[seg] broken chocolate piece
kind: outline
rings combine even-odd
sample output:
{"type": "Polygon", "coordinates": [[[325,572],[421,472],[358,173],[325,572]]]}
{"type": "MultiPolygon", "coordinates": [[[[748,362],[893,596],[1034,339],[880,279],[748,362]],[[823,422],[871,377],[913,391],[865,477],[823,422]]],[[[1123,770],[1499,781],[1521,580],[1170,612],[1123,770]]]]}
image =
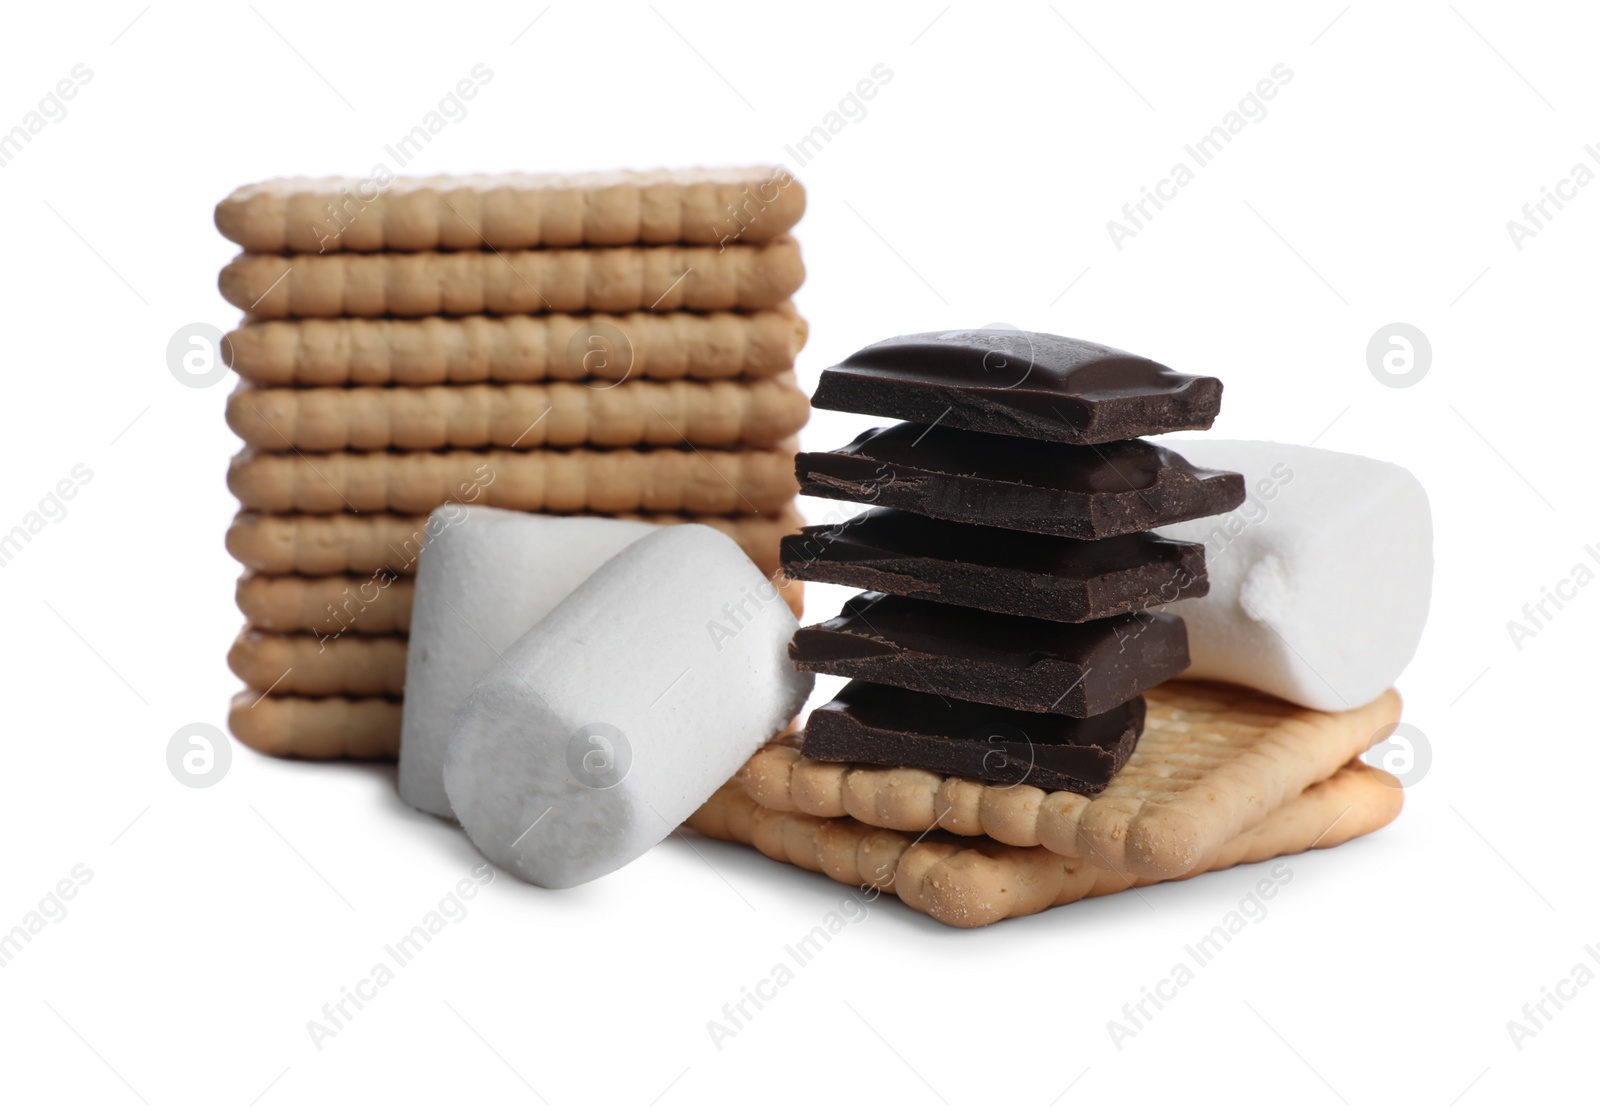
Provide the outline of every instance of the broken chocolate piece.
{"type": "Polygon", "coordinates": [[[1222,384],[1214,377],[1184,375],[1154,361],[1091,342],[1043,333],[1003,330],[977,330],[899,336],[865,347],[839,364],[824,370],[811,404],[818,407],[1061,443],[1098,444],[1180,430],[1209,428],[1219,412],[1222,384]]]}
{"type": "Polygon", "coordinates": [[[1170,541],[1151,534],[1135,534],[1092,542],[940,521],[896,510],[871,510],[837,525],[811,525],[780,540],[780,561],[789,577],[1062,622],[1082,622],[1142,610],[1181,599],[1203,596],[1208,589],[1203,544],[1170,541]]]}
{"type": "Polygon", "coordinates": [[[1139,613],[1089,623],[1060,623],[873,593],[851,598],[838,617],[797,631],[788,654],[798,668],[1019,710],[1084,718],[1107,712],[1180,673],[1189,663],[1186,629],[1175,615],[1139,613]]]}
{"type": "Polygon", "coordinates": [[[832,452],[798,454],[795,468],[804,494],[908,510],[935,518],[1080,539],[1113,537],[1232,510],[1246,498],[1243,477],[1237,473],[1196,468],[1168,447],[1136,440],[1104,445],[1064,445],[927,425],[901,424],[867,431],[850,444],[832,452]]]}
{"type": "Polygon", "coordinates": [[[801,753],[816,760],[918,768],[941,774],[1006,785],[1031,785],[1047,791],[1101,792],[1131,756],[1144,725],[1146,704],[1142,696],[1101,715],[1085,718],[1017,711],[852,680],[833,701],[812,712],[807,724],[801,753]]]}

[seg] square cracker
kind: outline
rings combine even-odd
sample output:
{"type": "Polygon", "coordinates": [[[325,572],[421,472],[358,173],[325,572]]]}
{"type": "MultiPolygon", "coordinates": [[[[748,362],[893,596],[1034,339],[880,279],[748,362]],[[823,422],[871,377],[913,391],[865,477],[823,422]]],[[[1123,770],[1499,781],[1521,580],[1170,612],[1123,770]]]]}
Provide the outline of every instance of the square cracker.
{"type": "Polygon", "coordinates": [[[458,449],[676,446],[686,442],[700,448],[767,446],[787,439],[806,424],[810,403],[790,372],[753,380],[620,382],[599,388],[579,383],[545,383],[406,386],[269,387],[242,383],[226,400],[227,424],[247,445],[265,450],[309,452],[458,449]]]}
{"type": "Polygon", "coordinates": [[[764,310],[782,305],[799,289],[806,274],[798,245],[790,236],[759,245],[562,248],[509,251],[420,252],[415,254],[238,255],[219,274],[219,290],[228,302],[257,318],[419,317],[494,314],[660,311],[764,310]]]}
{"type": "MultiPolygon", "coordinates": [[[[780,812],[758,805],[736,781],[731,781],[689,819],[688,826],[710,837],[752,845],[768,857],[822,873],[846,884],[893,893],[909,906],[951,926],[974,927],[1156,882],[1035,847],[1010,847],[989,838],[952,836],[943,832],[915,835],[873,827],[852,819],[826,819],[794,812],[780,812]]],[[[1399,814],[1404,794],[1395,778],[1356,759],[1269,813],[1258,826],[1233,836],[1182,876],[1187,876],[1338,844],[1383,827],[1399,814]]]]}
{"type": "MultiPolygon", "coordinates": [[[[386,573],[311,577],[245,572],[237,582],[235,600],[249,627],[256,632],[317,636],[323,647],[346,635],[375,635],[406,634],[410,627],[415,580],[386,573]]],[[[797,618],[803,609],[803,582],[774,577],[775,586],[797,618]]],[[[322,663],[320,654],[317,660],[306,662],[313,670],[322,663]]]]}
{"type": "MultiPolygon", "coordinates": [[[[388,583],[342,578],[250,577],[241,580],[236,598],[250,625],[238,634],[227,655],[231,671],[248,686],[285,695],[328,696],[335,695],[400,697],[404,694],[413,581],[398,579],[388,583]],[[355,628],[371,607],[374,626],[389,628],[377,630],[355,628]]],[[[803,610],[802,584],[775,577],[774,587],[792,611],[803,610]]]]}
{"type": "Polygon", "coordinates": [[[217,205],[214,220],[220,232],[249,250],[272,252],[467,250],[679,242],[707,244],[769,240],[793,227],[805,210],[805,189],[782,168],[753,166],[555,174],[486,174],[395,178],[388,180],[345,178],[280,178],[239,188],[217,205]]]}
{"type": "Polygon", "coordinates": [[[224,338],[221,348],[228,365],[246,381],[277,386],[416,385],[581,381],[757,379],[791,369],[808,335],[806,323],[787,301],[773,309],[753,312],[568,314],[361,319],[247,320],[224,338]]]}
{"type": "MultiPolygon", "coordinates": [[[[237,514],[225,535],[228,553],[253,571],[270,574],[331,575],[341,573],[370,574],[379,569],[410,576],[429,533],[427,514],[403,515],[386,513],[274,514],[245,510],[237,514]]],[[[649,521],[663,526],[697,522],[711,526],[730,536],[769,577],[778,571],[777,551],[779,539],[805,523],[791,502],[772,515],[700,516],[665,514],[624,514],[617,517],[649,521]]]]}
{"type": "Polygon", "coordinates": [[[227,486],[246,509],[323,514],[389,511],[423,515],[448,502],[482,502],[504,509],[558,513],[687,513],[699,515],[776,514],[791,503],[799,487],[794,474],[794,444],[791,438],[768,447],[743,449],[617,448],[443,450],[436,452],[391,452],[275,453],[247,447],[230,461],[227,486]]]}
{"type": "Polygon", "coordinates": [[[229,669],[250,688],[281,694],[315,697],[337,696],[398,698],[403,694],[409,639],[404,634],[373,634],[351,633],[325,636],[309,633],[278,633],[246,628],[237,636],[228,653],[229,669]]]}
{"type": "Polygon", "coordinates": [[[1174,680],[1149,691],[1147,728],[1128,764],[1102,793],[1091,796],[1019,785],[997,786],[920,770],[813,761],[799,755],[797,737],[768,744],[749,761],[740,776],[752,799],[769,809],[826,818],[850,816],[873,827],[919,832],[936,827],[958,835],[985,835],[1010,846],[1039,847],[1140,878],[1161,879],[1185,875],[1212,858],[1230,840],[1370,748],[1381,730],[1398,723],[1401,699],[1393,689],[1364,707],[1337,713],[1311,711],[1254,691],[1223,684],[1174,680]]]}
{"type": "Polygon", "coordinates": [[[238,741],[256,751],[273,756],[321,759],[341,758],[393,760],[398,752],[403,707],[399,701],[380,697],[335,696],[318,698],[244,690],[232,697],[228,718],[229,730],[238,741]]]}

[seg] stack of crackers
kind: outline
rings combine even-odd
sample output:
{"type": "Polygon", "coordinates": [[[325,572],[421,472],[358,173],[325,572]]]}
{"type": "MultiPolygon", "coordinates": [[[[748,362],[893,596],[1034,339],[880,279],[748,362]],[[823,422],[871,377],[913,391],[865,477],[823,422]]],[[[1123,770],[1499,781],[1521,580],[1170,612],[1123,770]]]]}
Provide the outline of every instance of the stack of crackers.
{"type": "MultiPolygon", "coordinates": [[[[580,175],[515,175],[397,180],[283,179],[241,188],[216,207],[216,226],[244,250],[220,275],[221,293],[247,316],[224,341],[224,356],[242,380],[227,404],[228,425],[246,442],[227,475],[242,508],[227,534],[228,550],[247,567],[236,595],[247,624],[229,652],[229,665],[248,687],[233,702],[229,726],[241,742],[269,753],[304,756],[392,757],[398,750],[413,575],[430,511],[449,501],[555,514],[595,514],[712,525],[731,536],[768,575],[777,573],[779,538],[797,526],[794,436],[810,412],[792,371],[807,328],[789,300],[805,277],[798,246],[788,233],[804,212],[804,189],[781,170],[743,169],[580,175]]],[[[798,584],[785,591],[798,614],[798,584]]]]}

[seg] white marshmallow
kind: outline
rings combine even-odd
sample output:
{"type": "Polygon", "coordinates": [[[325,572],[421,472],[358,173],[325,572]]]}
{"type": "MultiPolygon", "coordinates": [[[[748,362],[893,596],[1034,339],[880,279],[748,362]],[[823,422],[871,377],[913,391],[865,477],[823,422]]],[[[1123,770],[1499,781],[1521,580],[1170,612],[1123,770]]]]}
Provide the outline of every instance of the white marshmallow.
{"type": "Polygon", "coordinates": [[[1393,684],[1416,651],[1428,613],[1433,565],[1431,516],[1426,491],[1410,472],[1396,465],[1355,455],[1269,442],[1162,438],[1196,466],[1237,471],[1246,477],[1248,500],[1234,512],[1160,528],[1163,537],[1206,542],[1209,594],[1164,608],[1186,619],[1193,663],[1185,676],[1239,683],[1318,710],[1341,710],[1366,704],[1393,684]]]}
{"type": "Polygon", "coordinates": [[[646,523],[594,518],[558,517],[452,504],[431,514],[419,559],[409,639],[398,780],[400,796],[411,806],[446,817],[453,817],[442,779],[443,760],[456,707],[474,683],[504,651],[607,560],[657,527],[646,523]]]}
{"type": "Polygon", "coordinates": [[[504,653],[459,706],[444,767],[444,787],[465,830],[486,858],[517,876],[546,887],[569,887],[614,871],[665,838],[800,710],[813,679],[792,667],[786,648],[798,624],[773,585],[729,538],[704,525],[666,527],[630,546],[603,566],[504,653]]]}

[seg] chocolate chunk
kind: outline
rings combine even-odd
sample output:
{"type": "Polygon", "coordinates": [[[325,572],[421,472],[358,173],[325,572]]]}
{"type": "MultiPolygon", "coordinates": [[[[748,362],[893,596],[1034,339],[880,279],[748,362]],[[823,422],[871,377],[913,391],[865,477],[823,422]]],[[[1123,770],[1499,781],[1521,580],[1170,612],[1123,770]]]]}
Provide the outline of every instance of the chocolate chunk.
{"type": "Polygon", "coordinates": [[[916,768],[998,784],[1028,784],[1048,791],[1101,792],[1131,756],[1144,725],[1146,706],[1143,696],[1090,719],[1024,712],[852,680],[832,702],[813,711],[806,726],[802,754],[818,760],[916,768]]]}
{"type": "Polygon", "coordinates": [[[1007,615],[868,592],[849,600],[838,617],[799,630],[790,645],[790,657],[801,670],[847,677],[1018,710],[1083,718],[1108,712],[1180,672],[1190,664],[1184,622],[1175,615],[1142,613],[1085,623],[1064,623],[1007,615]]]}
{"type": "Polygon", "coordinates": [[[1204,544],[1170,541],[1151,534],[1133,534],[1102,541],[1083,541],[939,521],[910,513],[882,509],[869,511],[838,525],[810,525],[780,541],[780,561],[788,576],[992,611],[1070,623],[1105,618],[1207,593],[1204,544]]]}
{"type": "Polygon", "coordinates": [[[1095,343],[1042,333],[988,330],[913,334],[870,345],[822,373],[813,406],[1062,443],[1097,444],[1172,431],[1209,428],[1219,412],[1222,384],[1217,378],[1179,374],[1161,364],[1095,343]]]}
{"type": "Polygon", "coordinates": [[[928,425],[904,423],[868,431],[850,444],[832,452],[798,454],[795,468],[804,494],[909,510],[936,518],[1081,539],[1106,538],[1232,510],[1245,499],[1242,475],[1194,467],[1170,448],[1138,440],[1091,446],[1064,445],[928,425]]]}

